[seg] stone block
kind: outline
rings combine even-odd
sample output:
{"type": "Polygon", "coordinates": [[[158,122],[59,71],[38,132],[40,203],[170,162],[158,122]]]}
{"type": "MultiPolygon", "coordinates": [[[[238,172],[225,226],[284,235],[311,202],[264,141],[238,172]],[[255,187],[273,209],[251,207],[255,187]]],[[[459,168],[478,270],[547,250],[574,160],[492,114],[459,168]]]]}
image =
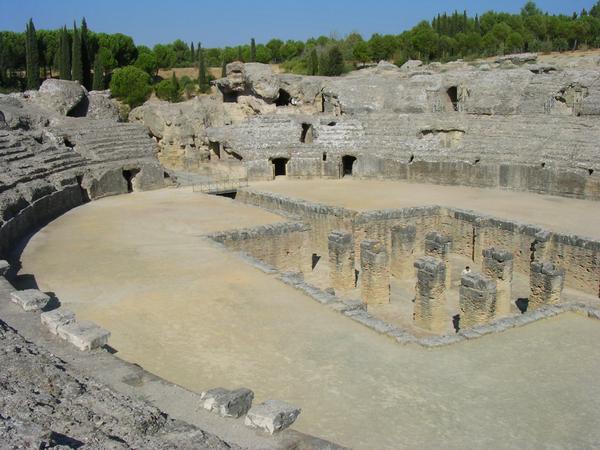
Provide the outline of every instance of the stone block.
{"type": "Polygon", "coordinates": [[[444,333],[448,327],[450,317],[446,310],[446,266],[443,260],[428,256],[419,258],[415,261],[414,266],[417,270],[416,295],[414,305],[414,317],[415,325],[421,328],[438,333],[444,333]]]}
{"type": "Polygon", "coordinates": [[[390,302],[390,283],[389,260],[387,253],[383,244],[377,241],[371,240],[363,240],[361,243],[361,298],[365,304],[386,304],[390,302]]]}
{"type": "Polygon", "coordinates": [[[47,305],[50,300],[50,297],[44,293],[38,290],[34,289],[28,289],[30,290],[16,291],[12,292],[10,295],[12,301],[22,307],[26,311],[36,311],[42,309],[47,305]]]}
{"type": "Polygon", "coordinates": [[[400,225],[392,227],[391,232],[391,251],[390,264],[391,274],[395,277],[401,279],[412,277],[414,270],[414,256],[416,241],[416,226],[412,225],[400,225]]]}
{"type": "Polygon", "coordinates": [[[287,428],[295,422],[301,411],[301,409],[282,401],[274,400],[268,400],[251,408],[245,419],[245,425],[253,428],[257,428],[270,434],[274,434],[287,428]]]}
{"type": "Polygon", "coordinates": [[[513,266],[513,254],[509,252],[492,248],[484,249],[482,254],[483,258],[482,263],[482,273],[496,281],[497,298],[496,305],[496,317],[501,317],[511,314],[512,294],[513,266]]]}
{"type": "Polygon", "coordinates": [[[6,261],[4,260],[0,260],[0,276],[6,276],[7,273],[10,268],[10,264],[6,261]]]}
{"type": "Polygon", "coordinates": [[[425,255],[441,259],[446,266],[446,286],[449,287],[451,283],[451,272],[449,258],[452,246],[452,238],[449,236],[441,234],[437,232],[429,232],[425,238],[425,255]]]}
{"type": "Polygon", "coordinates": [[[496,281],[489,277],[480,273],[473,273],[464,274],[461,278],[461,285],[459,293],[459,306],[461,311],[460,320],[460,328],[470,328],[478,325],[482,325],[486,324],[494,318],[496,309],[496,299],[497,295],[496,288],[496,281]]]}
{"type": "Polygon", "coordinates": [[[58,326],[57,331],[58,335],[82,351],[90,351],[101,347],[107,344],[110,336],[110,332],[91,322],[84,321],[80,322],[75,322],[58,326]]]}
{"type": "Polygon", "coordinates": [[[354,242],[352,234],[348,232],[334,230],[329,234],[328,241],[330,281],[331,285],[335,290],[343,291],[352,290],[355,286],[355,261],[354,242]]]}
{"type": "Polygon", "coordinates": [[[232,391],[221,388],[217,388],[202,392],[200,399],[202,408],[218,414],[223,417],[229,417],[238,418],[246,414],[251,407],[254,398],[254,394],[251,390],[244,388],[237,389],[232,391]]]}
{"type": "Polygon", "coordinates": [[[57,335],[58,333],[58,327],[63,325],[67,325],[75,322],[75,315],[73,312],[60,308],[52,311],[41,313],[41,321],[48,329],[51,333],[57,335]]]}
{"type": "Polygon", "coordinates": [[[562,291],[564,286],[564,282],[565,274],[564,269],[559,268],[550,262],[533,261],[530,267],[530,293],[528,307],[529,310],[538,308],[542,306],[560,303],[562,291]]]}

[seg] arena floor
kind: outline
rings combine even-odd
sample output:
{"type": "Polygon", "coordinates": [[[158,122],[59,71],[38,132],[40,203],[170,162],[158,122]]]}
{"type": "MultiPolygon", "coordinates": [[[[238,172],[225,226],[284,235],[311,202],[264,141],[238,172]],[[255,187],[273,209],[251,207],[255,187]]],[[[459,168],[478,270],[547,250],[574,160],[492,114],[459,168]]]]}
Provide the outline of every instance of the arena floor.
{"type": "MultiPolygon", "coordinates": [[[[20,277],[26,282],[31,273],[42,290],[51,291],[81,318],[96,322],[112,331],[111,344],[121,357],[196,392],[211,387],[249,387],[256,392],[256,402],[269,398],[283,399],[304,409],[294,428],[358,449],[443,448],[588,448],[600,445],[600,386],[596,381],[600,365],[600,324],[571,313],[484,338],[434,350],[401,345],[330,310],[200,236],[209,232],[281,221],[279,216],[223,198],[203,195],[183,189],[168,189],[102,199],[72,210],[33,236],[23,250],[20,277]]],[[[591,236],[600,235],[593,225],[600,219],[600,209],[596,203],[517,193],[431,186],[427,189],[415,185],[348,180],[299,183],[278,180],[274,183],[253,185],[281,193],[361,209],[441,203],[515,218],[591,236]],[[448,192],[465,191],[464,198],[448,192]]]]}

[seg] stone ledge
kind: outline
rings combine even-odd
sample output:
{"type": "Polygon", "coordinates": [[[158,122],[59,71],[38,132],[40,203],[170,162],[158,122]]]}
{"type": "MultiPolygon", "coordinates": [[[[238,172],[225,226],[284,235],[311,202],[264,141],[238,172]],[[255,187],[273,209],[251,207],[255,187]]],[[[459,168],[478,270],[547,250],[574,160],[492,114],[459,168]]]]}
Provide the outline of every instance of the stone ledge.
{"type": "Polygon", "coordinates": [[[15,303],[22,307],[26,311],[37,311],[43,309],[47,305],[50,300],[50,297],[44,293],[38,290],[34,289],[27,289],[29,290],[15,291],[10,294],[11,300],[15,303]]]}
{"type": "Polygon", "coordinates": [[[40,317],[41,317],[41,321],[48,329],[53,335],[58,335],[58,328],[64,325],[68,325],[75,322],[75,315],[73,312],[63,309],[57,309],[52,311],[42,313],[40,317]]]}
{"type": "Polygon", "coordinates": [[[246,416],[245,425],[250,427],[259,429],[270,434],[282,431],[294,423],[301,412],[301,409],[283,401],[275,400],[267,400],[261,404],[252,407],[246,416]]]}
{"type": "Polygon", "coordinates": [[[107,344],[110,336],[110,332],[91,322],[85,321],[80,322],[75,322],[58,326],[57,329],[58,336],[72,344],[81,351],[89,351],[97,349],[107,344]]]}

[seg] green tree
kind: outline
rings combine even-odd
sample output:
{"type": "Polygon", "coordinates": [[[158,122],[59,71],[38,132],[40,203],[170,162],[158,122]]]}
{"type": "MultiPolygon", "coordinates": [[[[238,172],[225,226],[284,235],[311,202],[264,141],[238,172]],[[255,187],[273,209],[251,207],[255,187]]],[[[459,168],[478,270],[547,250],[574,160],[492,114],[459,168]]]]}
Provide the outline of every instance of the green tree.
{"type": "Polygon", "coordinates": [[[83,18],[81,24],[80,39],[81,37],[81,60],[83,76],[83,83],[86,88],[90,89],[92,86],[92,78],[91,69],[93,59],[92,44],[90,40],[89,30],[87,24],[86,20],[87,19],[83,18]]]}
{"type": "Polygon", "coordinates": [[[80,35],[75,24],[74,25],[73,31],[72,48],[72,64],[71,68],[72,74],[71,79],[79,82],[83,84],[83,77],[82,54],[82,44],[80,35]]]}
{"type": "Polygon", "coordinates": [[[199,73],[198,80],[199,88],[201,92],[206,92],[210,90],[210,86],[209,86],[206,67],[204,54],[204,50],[200,44],[198,46],[198,55],[199,53],[198,61],[199,73]]]}
{"type": "Polygon", "coordinates": [[[176,76],[174,71],[171,80],[164,80],[160,82],[156,85],[154,89],[157,97],[163,100],[168,101],[173,103],[181,101],[181,90],[176,76]]]}
{"type": "Polygon", "coordinates": [[[371,55],[369,45],[364,41],[360,41],[355,44],[352,50],[352,54],[355,60],[365,64],[366,62],[371,60],[371,55]]]}
{"type": "Polygon", "coordinates": [[[153,49],[157,62],[159,68],[169,69],[175,66],[177,59],[176,55],[173,49],[169,46],[158,44],[153,47],[153,49]]]}
{"type": "Polygon", "coordinates": [[[277,63],[281,62],[281,55],[280,50],[284,43],[281,40],[277,39],[271,39],[266,45],[267,49],[268,47],[271,52],[273,63],[277,63]]]}
{"type": "Polygon", "coordinates": [[[132,108],[140,105],[145,102],[152,91],[150,76],[142,70],[134,66],[127,66],[122,68],[117,69],[113,72],[110,87],[112,95],[127,104],[132,108]]]}
{"type": "Polygon", "coordinates": [[[222,62],[221,77],[224,78],[227,76],[227,71],[226,69],[227,63],[225,59],[223,59],[222,62]]]}
{"type": "Polygon", "coordinates": [[[310,52],[309,61],[309,74],[314,76],[318,74],[319,72],[319,61],[317,49],[313,47],[310,52]]]}
{"type": "Polygon", "coordinates": [[[105,89],[105,85],[104,76],[105,78],[104,69],[105,71],[102,61],[101,55],[98,53],[95,58],[94,62],[93,73],[92,90],[96,90],[100,91],[105,89]]]}
{"type": "Polygon", "coordinates": [[[59,70],[61,79],[70,80],[71,78],[71,48],[70,37],[65,25],[62,30],[60,39],[59,56],[59,70]]]}
{"type": "Polygon", "coordinates": [[[39,88],[40,82],[39,78],[40,76],[39,57],[38,46],[35,28],[31,18],[26,27],[26,71],[27,81],[26,85],[28,89],[34,90],[39,88]]]}
{"type": "Polygon", "coordinates": [[[143,70],[151,76],[156,76],[158,69],[158,63],[154,54],[152,51],[145,51],[139,53],[138,57],[133,65],[143,70]]]}
{"type": "Polygon", "coordinates": [[[257,58],[256,50],[256,46],[255,39],[253,38],[251,39],[250,54],[250,62],[256,62],[257,58]]]}
{"type": "Polygon", "coordinates": [[[320,66],[320,71],[322,75],[331,76],[337,76],[341,75],[344,71],[345,67],[342,53],[338,46],[334,45],[328,51],[325,58],[323,58],[323,67],[320,66]]]}

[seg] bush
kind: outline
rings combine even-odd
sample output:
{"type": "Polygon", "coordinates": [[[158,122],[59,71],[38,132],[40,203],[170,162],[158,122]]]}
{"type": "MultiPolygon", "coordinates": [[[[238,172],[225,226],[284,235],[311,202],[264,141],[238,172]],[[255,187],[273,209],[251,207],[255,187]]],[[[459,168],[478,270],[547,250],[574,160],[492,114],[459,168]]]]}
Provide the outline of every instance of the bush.
{"type": "Polygon", "coordinates": [[[155,87],[155,93],[159,99],[168,101],[173,103],[181,101],[180,87],[176,77],[174,77],[170,80],[164,80],[158,83],[155,87]]]}
{"type": "Polygon", "coordinates": [[[140,105],[145,102],[152,91],[150,83],[150,76],[144,71],[134,66],[127,66],[113,71],[110,87],[112,95],[127,104],[132,108],[140,105]]]}

